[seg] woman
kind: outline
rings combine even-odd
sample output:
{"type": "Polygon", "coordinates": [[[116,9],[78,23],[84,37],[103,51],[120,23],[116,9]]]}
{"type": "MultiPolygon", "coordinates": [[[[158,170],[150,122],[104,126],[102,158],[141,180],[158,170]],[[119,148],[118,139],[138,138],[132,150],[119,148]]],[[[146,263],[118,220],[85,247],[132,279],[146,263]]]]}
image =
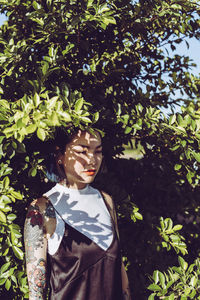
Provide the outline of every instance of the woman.
{"type": "Polygon", "coordinates": [[[130,299],[127,275],[121,259],[114,206],[111,197],[105,193],[97,190],[90,186],[98,172],[102,161],[102,149],[101,138],[98,132],[92,134],[88,131],[78,130],[68,142],[66,137],[60,137],[56,143],[55,163],[56,167],[55,173],[59,181],[54,187],[40,198],[31,203],[26,217],[24,234],[25,242],[27,271],[29,286],[29,300],[44,299],[48,280],[48,268],[50,275],[50,294],[49,299],[56,300],[119,300],[130,299]]]}

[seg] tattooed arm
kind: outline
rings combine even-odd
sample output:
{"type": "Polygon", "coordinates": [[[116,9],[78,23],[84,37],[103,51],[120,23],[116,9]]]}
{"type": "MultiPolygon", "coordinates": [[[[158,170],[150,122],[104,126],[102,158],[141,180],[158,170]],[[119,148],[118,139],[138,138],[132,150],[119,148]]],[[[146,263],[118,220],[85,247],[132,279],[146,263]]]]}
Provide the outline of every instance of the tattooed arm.
{"type": "Polygon", "coordinates": [[[130,290],[129,287],[129,283],[127,274],[123,263],[122,264],[121,270],[122,278],[122,284],[123,296],[123,300],[131,300],[130,290]]]}
{"type": "Polygon", "coordinates": [[[26,254],[26,263],[27,273],[29,285],[29,300],[41,300],[45,299],[46,285],[46,272],[47,244],[47,240],[48,228],[46,220],[51,220],[52,216],[48,216],[49,209],[49,205],[46,205],[47,201],[44,197],[40,199],[36,200],[30,205],[27,215],[25,223],[24,232],[24,238],[26,254]]]}

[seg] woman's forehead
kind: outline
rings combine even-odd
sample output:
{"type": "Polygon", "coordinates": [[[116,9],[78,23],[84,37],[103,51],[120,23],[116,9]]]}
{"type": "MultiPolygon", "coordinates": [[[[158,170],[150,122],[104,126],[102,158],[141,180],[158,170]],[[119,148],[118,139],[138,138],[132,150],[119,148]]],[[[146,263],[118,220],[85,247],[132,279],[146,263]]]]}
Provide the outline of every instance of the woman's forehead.
{"type": "Polygon", "coordinates": [[[97,132],[95,132],[95,135],[90,133],[91,132],[85,131],[78,131],[78,132],[73,138],[70,144],[77,145],[85,145],[96,144],[100,145],[101,143],[101,138],[99,133],[97,132]]]}

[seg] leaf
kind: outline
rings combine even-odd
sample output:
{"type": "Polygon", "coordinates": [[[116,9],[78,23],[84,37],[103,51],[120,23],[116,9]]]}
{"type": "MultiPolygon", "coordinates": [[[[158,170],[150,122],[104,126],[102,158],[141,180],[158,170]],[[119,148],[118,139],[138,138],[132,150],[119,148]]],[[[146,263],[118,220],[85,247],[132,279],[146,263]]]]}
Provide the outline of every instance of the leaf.
{"type": "Polygon", "coordinates": [[[40,102],[40,96],[36,93],[35,92],[33,99],[34,104],[36,108],[39,106],[40,102]]]}
{"type": "Polygon", "coordinates": [[[15,276],[13,275],[11,275],[11,279],[17,286],[17,280],[15,276]]]}
{"type": "Polygon", "coordinates": [[[159,275],[159,271],[157,270],[156,269],[153,273],[153,277],[155,284],[157,284],[159,280],[158,273],[159,275]]]}
{"type": "Polygon", "coordinates": [[[44,141],[46,137],[46,133],[44,129],[40,128],[38,128],[37,131],[37,135],[40,140],[44,141]]]}
{"type": "Polygon", "coordinates": [[[181,164],[177,164],[174,166],[174,170],[177,171],[181,169],[182,165],[181,164]]]}
{"type": "Polygon", "coordinates": [[[49,118],[50,122],[51,120],[51,125],[55,126],[59,125],[59,122],[58,117],[56,112],[54,111],[50,117],[49,118]]]}
{"type": "Polygon", "coordinates": [[[175,295],[173,292],[171,295],[170,293],[170,297],[169,295],[168,300],[174,300],[175,298],[174,299],[175,295]]]}
{"type": "Polygon", "coordinates": [[[92,121],[87,117],[83,117],[79,118],[82,119],[80,120],[87,124],[88,123],[92,123],[92,121]]]}
{"type": "Polygon", "coordinates": [[[66,123],[71,122],[71,118],[70,114],[66,112],[62,112],[61,116],[62,114],[62,118],[66,123]]]}
{"type": "Polygon", "coordinates": [[[26,126],[26,131],[29,135],[30,134],[36,131],[37,127],[37,125],[36,124],[32,124],[27,127],[26,126]]]}
{"type": "Polygon", "coordinates": [[[18,247],[14,245],[15,246],[12,246],[13,251],[15,255],[18,259],[23,260],[24,254],[22,250],[18,247]]]}
{"type": "Polygon", "coordinates": [[[174,124],[175,120],[176,122],[176,114],[175,114],[171,116],[170,115],[169,122],[170,125],[174,124]]]}
{"type": "Polygon", "coordinates": [[[184,227],[182,225],[178,224],[179,225],[175,225],[173,228],[174,231],[178,231],[182,229],[184,227]]]}
{"type": "Polygon", "coordinates": [[[178,260],[180,265],[183,270],[186,270],[188,266],[188,263],[180,256],[179,255],[178,260]]]}
{"type": "Polygon", "coordinates": [[[198,280],[196,276],[193,276],[190,281],[190,285],[193,287],[195,287],[197,283],[198,280]]]}
{"type": "Polygon", "coordinates": [[[1,266],[0,273],[5,273],[3,272],[7,271],[11,264],[11,262],[9,262],[5,263],[2,267],[1,266]]]}
{"type": "Polygon", "coordinates": [[[149,290],[156,291],[161,291],[162,290],[160,286],[156,284],[150,284],[148,287],[149,290]]]}
{"type": "Polygon", "coordinates": [[[129,134],[132,130],[132,128],[128,126],[126,126],[125,130],[125,134],[129,134]]]}
{"type": "Polygon", "coordinates": [[[97,122],[99,119],[99,112],[96,112],[93,116],[95,122],[97,122]]]}
{"type": "Polygon", "coordinates": [[[1,210],[0,212],[0,222],[6,223],[7,221],[6,216],[1,210]]]}
{"type": "Polygon", "coordinates": [[[101,19],[106,26],[110,24],[112,24],[116,25],[116,21],[115,18],[114,18],[110,16],[106,17],[102,17],[101,19]]]}
{"type": "Polygon", "coordinates": [[[10,221],[14,221],[15,220],[17,216],[14,214],[9,214],[8,216],[7,214],[7,219],[10,221]]]}
{"type": "Polygon", "coordinates": [[[10,181],[9,177],[7,175],[3,180],[3,188],[6,189],[9,187],[10,181]]]}
{"type": "Polygon", "coordinates": [[[156,293],[151,294],[148,298],[148,300],[154,300],[156,298],[154,298],[156,295],[156,293]]]}
{"type": "Polygon", "coordinates": [[[11,193],[11,195],[15,198],[19,200],[22,200],[23,198],[23,197],[20,193],[13,190],[9,192],[11,193]]]}
{"type": "Polygon", "coordinates": [[[143,216],[138,212],[135,212],[134,214],[136,218],[136,219],[141,220],[143,220],[143,216]]]}
{"type": "Polygon", "coordinates": [[[7,278],[5,285],[6,290],[8,291],[10,289],[11,285],[11,281],[8,279],[7,278]]]}
{"type": "Polygon", "coordinates": [[[41,4],[40,6],[39,3],[36,1],[33,1],[32,5],[35,10],[39,10],[41,8],[41,4]]]}
{"type": "Polygon", "coordinates": [[[77,100],[75,104],[75,112],[77,112],[78,113],[82,108],[84,102],[83,98],[81,98],[77,100]]]}
{"type": "Polygon", "coordinates": [[[0,278],[0,286],[5,284],[6,280],[6,278],[0,278]]]}
{"type": "Polygon", "coordinates": [[[159,280],[161,284],[163,289],[165,289],[166,285],[165,284],[165,275],[164,277],[163,273],[159,272],[158,277],[159,275],[159,280]]]}
{"type": "Polygon", "coordinates": [[[197,152],[192,151],[192,154],[197,161],[200,162],[200,153],[195,153],[197,152]]]}
{"type": "Polygon", "coordinates": [[[88,0],[87,5],[87,7],[91,7],[94,1],[95,0],[88,0]]]}

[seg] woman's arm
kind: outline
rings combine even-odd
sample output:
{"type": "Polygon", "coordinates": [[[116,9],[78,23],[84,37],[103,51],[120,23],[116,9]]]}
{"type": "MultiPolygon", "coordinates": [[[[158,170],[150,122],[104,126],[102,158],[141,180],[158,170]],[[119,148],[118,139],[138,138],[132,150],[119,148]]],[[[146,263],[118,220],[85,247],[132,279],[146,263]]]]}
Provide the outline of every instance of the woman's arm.
{"type": "Polygon", "coordinates": [[[122,281],[122,286],[123,296],[123,300],[131,300],[131,298],[129,286],[128,276],[127,275],[123,262],[122,263],[121,269],[122,281]]]}
{"type": "Polygon", "coordinates": [[[29,300],[41,300],[45,299],[46,283],[46,272],[47,244],[46,232],[44,224],[44,218],[40,208],[40,201],[36,200],[30,206],[27,215],[25,223],[24,232],[24,236],[26,256],[26,263],[27,273],[29,285],[29,300]]]}

